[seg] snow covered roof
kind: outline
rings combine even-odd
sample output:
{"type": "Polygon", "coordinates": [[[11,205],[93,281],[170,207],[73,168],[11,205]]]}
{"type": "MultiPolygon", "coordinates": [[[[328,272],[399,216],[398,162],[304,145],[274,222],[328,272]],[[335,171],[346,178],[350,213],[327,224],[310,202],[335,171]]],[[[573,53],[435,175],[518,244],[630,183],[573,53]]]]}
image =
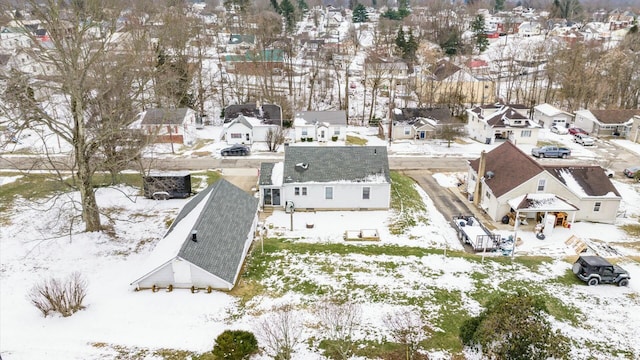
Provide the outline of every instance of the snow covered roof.
{"type": "Polygon", "coordinates": [[[391,183],[390,177],[387,150],[385,146],[336,146],[330,147],[287,146],[285,150],[285,156],[283,174],[285,183],[325,183],[348,182],[391,183]],[[304,163],[308,166],[298,166],[304,163]]]}
{"type": "Polygon", "coordinates": [[[554,194],[544,193],[531,193],[522,195],[508,201],[509,206],[515,210],[526,212],[531,211],[541,212],[548,211],[577,211],[579,208],[554,194]]]}
{"type": "Polygon", "coordinates": [[[534,109],[542,113],[547,116],[552,116],[560,114],[562,114],[573,115],[565,111],[563,111],[549,104],[545,103],[541,104],[534,107],[534,109]]]}
{"type": "Polygon", "coordinates": [[[570,190],[579,197],[620,197],[619,193],[603,169],[599,166],[544,166],[544,169],[559,180],[570,190]]]}

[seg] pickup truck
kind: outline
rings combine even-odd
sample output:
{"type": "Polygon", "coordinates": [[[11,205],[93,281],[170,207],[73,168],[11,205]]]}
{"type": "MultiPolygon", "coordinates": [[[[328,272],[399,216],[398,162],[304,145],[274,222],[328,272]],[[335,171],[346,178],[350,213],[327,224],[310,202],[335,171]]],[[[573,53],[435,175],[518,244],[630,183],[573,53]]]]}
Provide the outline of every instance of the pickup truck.
{"type": "Polygon", "coordinates": [[[566,158],[571,155],[570,149],[562,147],[552,146],[544,146],[540,148],[534,148],[531,150],[531,154],[536,157],[543,157],[541,158],[549,157],[566,158]]]}

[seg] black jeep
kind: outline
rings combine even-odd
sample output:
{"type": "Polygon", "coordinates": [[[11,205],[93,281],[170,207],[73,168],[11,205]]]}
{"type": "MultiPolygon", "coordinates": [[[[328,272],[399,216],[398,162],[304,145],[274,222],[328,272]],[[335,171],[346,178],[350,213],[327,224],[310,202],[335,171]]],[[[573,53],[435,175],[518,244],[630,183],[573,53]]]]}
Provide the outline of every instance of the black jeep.
{"type": "Polygon", "coordinates": [[[618,284],[618,286],[627,286],[629,282],[630,276],[628,272],[617,265],[613,265],[603,258],[599,256],[580,256],[573,266],[573,271],[579,279],[586,282],[590,286],[597,285],[600,283],[607,283],[618,284]]]}

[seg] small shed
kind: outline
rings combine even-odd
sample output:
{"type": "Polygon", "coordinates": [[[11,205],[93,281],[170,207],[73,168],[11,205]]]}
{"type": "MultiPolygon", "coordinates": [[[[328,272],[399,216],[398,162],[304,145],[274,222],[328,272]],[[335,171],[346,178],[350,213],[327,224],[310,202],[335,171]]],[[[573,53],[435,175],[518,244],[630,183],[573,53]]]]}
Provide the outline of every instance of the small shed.
{"type": "Polygon", "coordinates": [[[184,206],[152,254],[142,276],[131,283],[138,289],[157,289],[161,288],[174,289],[182,288],[194,290],[203,289],[210,291],[214,289],[230,290],[234,287],[247,254],[253,241],[258,221],[258,199],[223,179],[203,190],[184,206]]]}

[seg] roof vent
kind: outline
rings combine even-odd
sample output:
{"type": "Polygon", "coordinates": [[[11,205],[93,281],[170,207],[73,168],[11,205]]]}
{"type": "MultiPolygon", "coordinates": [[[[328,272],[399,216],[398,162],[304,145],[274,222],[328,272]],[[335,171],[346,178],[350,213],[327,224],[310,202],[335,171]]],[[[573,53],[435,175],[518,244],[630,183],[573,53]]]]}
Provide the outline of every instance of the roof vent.
{"type": "Polygon", "coordinates": [[[485,175],[485,178],[488,179],[492,179],[495,175],[495,173],[491,171],[487,171],[485,175]]]}
{"type": "Polygon", "coordinates": [[[197,230],[192,230],[191,235],[191,239],[193,242],[197,242],[197,230]]]}
{"type": "Polygon", "coordinates": [[[294,166],[299,169],[304,170],[308,169],[309,165],[308,163],[298,163],[294,166]]]}

